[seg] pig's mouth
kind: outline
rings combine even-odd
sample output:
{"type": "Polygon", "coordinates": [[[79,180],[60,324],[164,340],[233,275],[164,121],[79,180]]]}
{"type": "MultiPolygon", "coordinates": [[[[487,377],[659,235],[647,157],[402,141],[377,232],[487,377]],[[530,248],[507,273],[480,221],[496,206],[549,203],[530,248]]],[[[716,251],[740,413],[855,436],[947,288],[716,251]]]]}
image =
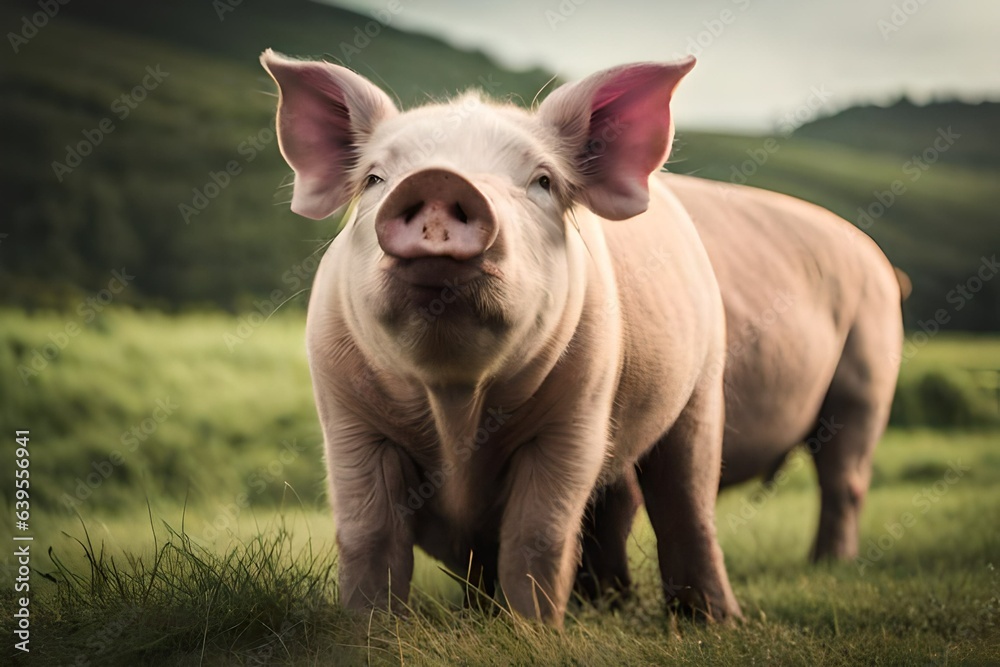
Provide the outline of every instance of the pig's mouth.
{"type": "Polygon", "coordinates": [[[398,317],[419,312],[425,319],[428,312],[439,325],[469,315],[491,328],[507,324],[508,290],[501,271],[496,263],[482,256],[462,261],[447,257],[430,257],[403,259],[386,255],[382,258],[379,265],[383,276],[383,286],[389,299],[388,319],[399,322],[398,317]]]}
{"type": "Polygon", "coordinates": [[[429,257],[409,259],[387,257],[382,260],[384,268],[391,278],[417,289],[425,289],[460,288],[489,275],[487,263],[481,258],[463,261],[456,260],[449,257],[429,257]]]}

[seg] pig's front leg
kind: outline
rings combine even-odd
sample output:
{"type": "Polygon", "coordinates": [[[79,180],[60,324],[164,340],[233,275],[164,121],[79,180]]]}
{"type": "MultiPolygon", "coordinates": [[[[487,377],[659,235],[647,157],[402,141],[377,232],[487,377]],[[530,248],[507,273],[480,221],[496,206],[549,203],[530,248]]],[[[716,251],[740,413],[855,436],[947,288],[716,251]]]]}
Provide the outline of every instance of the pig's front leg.
{"type": "Polygon", "coordinates": [[[499,580],[511,609],[523,616],[538,619],[553,626],[561,627],[579,560],[581,522],[588,498],[596,482],[603,456],[603,443],[597,443],[589,452],[581,442],[594,444],[594,438],[562,437],[542,437],[524,446],[516,455],[511,466],[509,491],[501,525],[499,563],[499,580]]]}
{"type": "Polygon", "coordinates": [[[350,609],[393,609],[393,601],[407,602],[413,567],[414,534],[412,512],[406,512],[406,493],[415,476],[414,467],[408,456],[395,444],[378,435],[368,434],[345,438],[343,430],[339,430],[336,441],[328,444],[328,462],[332,489],[338,551],[339,592],[341,604],[350,609]]]}

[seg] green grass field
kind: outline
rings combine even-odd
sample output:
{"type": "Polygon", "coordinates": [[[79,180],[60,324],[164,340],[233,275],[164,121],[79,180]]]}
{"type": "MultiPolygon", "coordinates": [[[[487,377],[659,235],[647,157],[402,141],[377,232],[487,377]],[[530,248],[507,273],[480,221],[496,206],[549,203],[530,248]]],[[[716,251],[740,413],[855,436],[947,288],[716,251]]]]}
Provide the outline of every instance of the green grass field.
{"type": "MultiPolygon", "coordinates": [[[[71,315],[4,312],[0,344],[0,432],[31,429],[32,526],[35,537],[32,581],[32,664],[752,664],[980,664],[1000,661],[1000,431],[989,423],[994,395],[964,368],[1000,362],[1000,339],[937,336],[919,349],[905,363],[900,389],[920,400],[941,400],[918,389],[928,376],[943,373],[982,421],[970,428],[893,427],[880,445],[862,527],[861,561],[812,567],[805,560],[817,521],[818,494],[811,464],[803,453],[789,459],[785,481],[771,488],[752,483],[723,493],[716,521],[733,584],[748,621],[733,628],[705,626],[670,617],[661,608],[653,539],[646,519],[639,520],[630,545],[639,598],[618,612],[574,606],[564,632],[554,632],[510,616],[461,610],[459,587],[431,560],[419,554],[409,616],[351,617],[336,608],[334,531],[325,503],[319,431],[311,401],[300,311],[264,318],[201,314],[176,317],[119,310],[103,313],[88,324],[71,315]],[[56,342],[72,321],[81,327],[59,350],[56,342]]],[[[3,583],[3,635],[7,636],[15,602],[11,584],[3,583]]],[[[13,558],[6,554],[5,578],[13,577],[13,558]]],[[[13,510],[13,498],[4,484],[6,505],[13,510]]],[[[0,537],[9,541],[11,528],[4,523],[0,537]]]]}
{"type": "MultiPolygon", "coordinates": [[[[274,2],[66,3],[38,35],[0,64],[0,121],[12,129],[0,168],[0,194],[7,203],[0,270],[0,431],[12,465],[15,430],[31,433],[31,655],[19,665],[467,665],[1000,664],[1000,336],[919,332],[942,308],[953,330],[1000,331],[1000,282],[981,273],[975,295],[956,304],[950,291],[972,279],[1000,244],[995,202],[998,167],[996,106],[953,104],[854,109],[773,137],[679,130],[669,170],[774,189],[818,203],[863,227],[913,280],[914,292],[904,307],[910,332],[888,434],[877,451],[857,562],[814,567],[805,564],[820,505],[814,472],[805,454],[793,454],[776,486],[749,484],[721,494],[717,527],[746,623],[720,628],[677,619],[663,611],[650,524],[640,516],[630,544],[638,597],[618,611],[573,605],[564,632],[551,631],[497,609],[487,613],[462,610],[460,586],[419,552],[410,607],[403,615],[348,616],[337,607],[335,530],[327,507],[322,446],[303,343],[305,293],[333,221],[306,221],[288,211],[290,173],[273,137],[274,87],[256,60],[263,48],[338,61],[371,78],[407,107],[478,86],[496,98],[527,105],[551,78],[541,70],[515,72],[435,38],[402,31],[391,21],[361,46],[358,33],[371,17],[305,0],[274,2]],[[952,124],[961,137],[916,174],[904,165],[952,124]],[[114,270],[135,275],[108,307],[86,301],[108,286],[114,270]],[[905,190],[869,222],[862,217],[896,181],[905,190]],[[153,67],[169,73],[150,90],[137,87],[153,67]],[[117,100],[138,90],[144,99],[126,112],[117,100]],[[69,174],[70,152],[88,152],[69,174]],[[183,212],[201,197],[206,205],[195,214],[183,212]]],[[[9,548],[0,559],[0,635],[13,637],[17,560],[9,548]]],[[[13,28],[42,5],[35,0],[0,6],[0,19],[13,28]]],[[[15,511],[15,487],[0,483],[7,517],[15,511]]],[[[0,664],[23,658],[9,642],[0,649],[0,664]]],[[[0,539],[11,545],[13,526],[4,521],[0,539]]]]}

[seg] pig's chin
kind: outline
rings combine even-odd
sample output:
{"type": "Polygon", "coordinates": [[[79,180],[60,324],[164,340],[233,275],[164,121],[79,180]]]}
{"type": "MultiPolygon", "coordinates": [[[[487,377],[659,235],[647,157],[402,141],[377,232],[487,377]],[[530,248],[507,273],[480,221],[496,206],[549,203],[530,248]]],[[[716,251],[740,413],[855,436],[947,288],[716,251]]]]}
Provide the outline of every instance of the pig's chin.
{"type": "Polygon", "coordinates": [[[405,272],[385,272],[380,285],[379,298],[374,301],[377,319],[389,338],[397,344],[399,351],[420,365],[467,363],[480,357],[516,326],[513,315],[515,311],[508,284],[496,272],[468,271],[435,272],[432,267],[415,267],[405,272]]]}

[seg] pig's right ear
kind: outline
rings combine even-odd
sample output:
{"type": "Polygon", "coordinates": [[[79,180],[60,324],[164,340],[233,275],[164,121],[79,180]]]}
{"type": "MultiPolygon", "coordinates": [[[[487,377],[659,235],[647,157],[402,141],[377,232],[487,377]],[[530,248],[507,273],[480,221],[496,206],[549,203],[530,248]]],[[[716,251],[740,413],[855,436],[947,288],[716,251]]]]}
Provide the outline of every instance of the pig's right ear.
{"type": "Polygon", "coordinates": [[[581,201],[598,215],[611,220],[622,220],[642,213],[649,206],[648,180],[651,173],[659,169],[667,159],[673,136],[670,103],[674,88],[696,63],[693,57],[673,63],[639,63],[606,70],[575,83],[563,85],[546,98],[538,110],[538,117],[554,131],[565,155],[577,175],[581,201]]]}
{"type": "Polygon", "coordinates": [[[291,210],[312,220],[326,217],[348,201],[353,193],[353,185],[349,183],[348,172],[356,161],[358,150],[380,121],[396,114],[397,109],[385,93],[362,77],[343,67],[324,62],[292,60],[268,49],[261,56],[261,63],[279,86],[279,99],[277,117],[277,131],[281,153],[295,173],[291,210]]]}

